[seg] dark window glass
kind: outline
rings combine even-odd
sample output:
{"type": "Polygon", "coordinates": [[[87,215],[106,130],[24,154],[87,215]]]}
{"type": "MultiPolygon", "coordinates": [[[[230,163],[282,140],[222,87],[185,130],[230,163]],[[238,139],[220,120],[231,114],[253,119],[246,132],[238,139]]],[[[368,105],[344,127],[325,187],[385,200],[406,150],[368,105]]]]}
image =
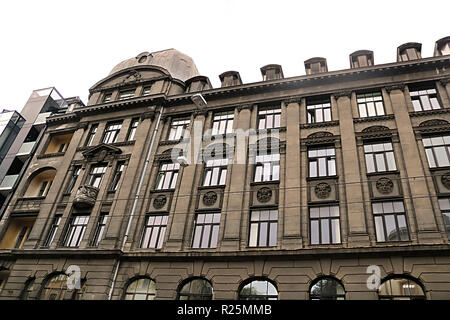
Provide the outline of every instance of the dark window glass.
{"type": "Polygon", "coordinates": [[[81,166],[76,166],[78,167],[74,167],[73,171],[66,189],[66,192],[64,193],[70,193],[72,192],[75,185],[77,179],[81,171],[81,166]]]}
{"type": "Polygon", "coordinates": [[[129,284],[126,290],[126,293],[124,299],[127,300],[154,300],[156,293],[156,283],[152,280],[148,278],[143,278],[136,280],[129,284]]]}
{"type": "Polygon", "coordinates": [[[383,101],[381,92],[377,92],[373,93],[357,94],[357,100],[359,112],[360,117],[370,117],[384,115],[385,113],[383,101]]]}
{"type": "Polygon", "coordinates": [[[239,300],[278,300],[278,292],[276,288],[273,284],[268,281],[264,280],[255,280],[245,285],[240,291],[239,294],[239,300]]]}
{"type": "Polygon", "coordinates": [[[345,292],[343,286],[336,280],[332,278],[322,278],[314,282],[310,290],[310,300],[345,300],[345,292]]]}
{"type": "Polygon", "coordinates": [[[27,228],[26,226],[22,228],[16,239],[16,241],[14,247],[15,248],[21,248],[25,239],[26,234],[27,236],[28,226],[27,228]]]}
{"type": "Polygon", "coordinates": [[[44,245],[45,247],[49,247],[53,241],[59,226],[61,219],[61,215],[55,215],[54,220],[53,218],[52,224],[50,228],[50,232],[49,232],[48,236],[44,245]]]}
{"type": "Polygon", "coordinates": [[[379,288],[378,292],[380,300],[426,300],[425,294],[421,286],[416,282],[412,280],[405,278],[395,278],[383,281],[379,288]]]}
{"type": "Polygon", "coordinates": [[[130,126],[130,128],[127,137],[127,141],[133,141],[135,136],[136,131],[139,123],[139,119],[135,118],[136,119],[132,119],[130,126]]]}
{"type": "Polygon", "coordinates": [[[279,128],[281,123],[281,108],[264,108],[258,111],[258,129],[264,129],[279,128]]]}
{"type": "Polygon", "coordinates": [[[101,213],[98,219],[95,231],[94,237],[92,241],[92,246],[98,246],[101,241],[103,238],[106,225],[108,218],[108,213],[101,213]]]}
{"type": "Polygon", "coordinates": [[[320,148],[312,148],[308,149],[309,173],[309,177],[315,177],[336,176],[336,164],[335,147],[322,147],[320,148]]]}
{"type": "Polygon", "coordinates": [[[177,163],[162,163],[160,166],[156,182],[156,190],[167,189],[175,189],[176,184],[180,165],[177,163]]]}
{"type": "Polygon", "coordinates": [[[94,187],[99,188],[103,178],[105,172],[106,172],[107,167],[106,163],[101,165],[96,165],[92,166],[88,177],[87,184],[94,187]]]}
{"type": "Polygon", "coordinates": [[[191,120],[187,119],[181,119],[179,120],[173,120],[171,123],[169,133],[168,140],[173,141],[183,138],[186,129],[189,125],[191,120]]]}
{"type": "Polygon", "coordinates": [[[99,124],[93,124],[90,129],[87,140],[86,141],[86,146],[91,146],[95,135],[97,131],[98,125],[99,124]]]}
{"type": "Polygon", "coordinates": [[[78,247],[82,239],[86,229],[89,220],[89,216],[87,215],[75,215],[70,218],[69,225],[64,243],[65,246],[70,247],[78,247]]]}
{"type": "Polygon", "coordinates": [[[207,160],[204,171],[204,175],[203,186],[208,186],[225,185],[227,172],[228,159],[215,159],[213,160],[207,160]]]}
{"type": "Polygon", "coordinates": [[[307,103],[307,122],[310,123],[315,123],[331,121],[332,120],[331,113],[331,104],[328,100],[327,102],[313,103],[307,103]]]}
{"type": "Polygon", "coordinates": [[[192,248],[216,248],[217,244],[219,231],[221,213],[198,213],[195,222],[193,240],[192,244],[192,248]]]}
{"type": "Polygon", "coordinates": [[[364,144],[364,148],[365,156],[367,171],[368,173],[377,172],[393,171],[397,169],[392,144],[391,142],[386,142],[382,143],[368,143],[364,144]]]}
{"type": "Polygon", "coordinates": [[[251,212],[250,222],[249,243],[249,247],[260,247],[277,246],[277,236],[278,214],[278,210],[260,210],[251,212]]]}
{"type": "Polygon", "coordinates": [[[441,212],[443,216],[444,223],[446,230],[447,235],[450,240],[450,198],[440,198],[438,200],[441,212]]]}
{"type": "Polygon", "coordinates": [[[375,223],[376,236],[378,242],[403,241],[409,241],[409,233],[406,222],[406,216],[404,208],[403,201],[386,201],[384,202],[378,202],[372,203],[372,206],[375,223]]]}
{"type": "Polygon", "coordinates": [[[113,122],[115,123],[110,123],[106,126],[102,142],[106,144],[115,143],[117,140],[118,135],[122,125],[122,122],[113,122]]]}
{"type": "Polygon", "coordinates": [[[311,244],[336,244],[341,243],[340,232],[340,221],[339,208],[336,204],[336,206],[330,206],[312,207],[309,209],[310,217],[311,244]]]}
{"type": "Polygon", "coordinates": [[[440,109],[441,106],[438,100],[436,89],[432,88],[430,89],[426,89],[410,91],[410,95],[413,106],[415,111],[424,111],[429,110],[440,109]]]}
{"type": "Polygon", "coordinates": [[[110,191],[116,191],[121,177],[124,170],[125,166],[124,162],[118,162],[117,165],[116,170],[115,170],[113,179],[111,184],[110,191]]]}
{"type": "Polygon", "coordinates": [[[450,166],[450,134],[445,136],[440,136],[425,138],[422,139],[423,143],[427,157],[430,168],[433,168],[450,166]]]}
{"type": "Polygon", "coordinates": [[[178,296],[179,300],[212,300],[213,290],[212,286],[207,280],[201,279],[193,279],[182,286],[179,292],[178,296]]]}
{"type": "Polygon", "coordinates": [[[227,111],[229,112],[224,112],[216,113],[213,118],[212,131],[212,135],[224,134],[233,132],[234,111],[227,111]]]}
{"type": "Polygon", "coordinates": [[[162,248],[163,243],[167,225],[168,217],[167,215],[147,215],[145,223],[143,235],[141,243],[141,248],[155,248],[159,249],[162,248]]]}

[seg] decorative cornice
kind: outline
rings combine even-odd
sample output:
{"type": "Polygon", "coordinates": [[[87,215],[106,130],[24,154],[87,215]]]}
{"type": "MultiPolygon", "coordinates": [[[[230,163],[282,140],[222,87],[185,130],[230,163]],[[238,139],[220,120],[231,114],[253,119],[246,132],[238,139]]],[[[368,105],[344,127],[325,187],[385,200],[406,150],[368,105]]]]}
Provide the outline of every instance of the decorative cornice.
{"type": "Polygon", "coordinates": [[[48,158],[64,156],[65,152],[56,152],[58,153],[44,154],[37,155],[37,159],[41,159],[48,158]]]}
{"type": "Polygon", "coordinates": [[[409,116],[412,117],[416,117],[434,115],[445,114],[450,113],[450,108],[442,108],[444,109],[439,109],[423,111],[415,111],[409,112],[409,116]]]}
{"type": "Polygon", "coordinates": [[[374,122],[379,121],[384,121],[393,119],[396,117],[392,114],[389,115],[377,116],[372,117],[360,118],[353,119],[353,122],[356,123],[374,122]]]}
{"type": "Polygon", "coordinates": [[[183,139],[179,139],[177,140],[167,140],[161,141],[159,142],[159,146],[174,145],[178,144],[183,141],[183,139]]]}
{"type": "Polygon", "coordinates": [[[351,98],[352,94],[352,91],[350,90],[342,90],[344,91],[339,91],[332,94],[335,98],[336,99],[338,99],[342,97],[346,97],[351,98]]]}
{"type": "Polygon", "coordinates": [[[254,104],[247,104],[243,105],[239,105],[237,108],[238,112],[241,112],[243,110],[248,110],[252,111],[254,107],[254,104]]]}
{"type": "Polygon", "coordinates": [[[385,87],[386,91],[389,93],[394,90],[399,90],[403,92],[405,88],[405,84],[403,83],[400,83],[391,85],[385,87]]]}
{"type": "Polygon", "coordinates": [[[86,130],[89,124],[88,122],[79,122],[76,127],[76,129],[81,129],[86,130]]]}
{"type": "Polygon", "coordinates": [[[301,124],[300,127],[301,129],[320,128],[326,127],[339,126],[339,121],[337,120],[333,121],[329,121],[325,122],[313,123],[301,124]]]}
{"type": "Polygon", "coordinates": [[[446,79],[441,79],[438,81],[442,84],[441,85],[445,87],[450,81],[450,78],[444,78],[446,79]]]}
{"type": "Polygon", "coordinates": [[[292,103],[300,104],[301,103],[301,99],[304,97],[300,96],[297,96],[299,97],[291,97],[287,99],[282,100],[282,104],[283,102],[286,106],[292,103]]]}

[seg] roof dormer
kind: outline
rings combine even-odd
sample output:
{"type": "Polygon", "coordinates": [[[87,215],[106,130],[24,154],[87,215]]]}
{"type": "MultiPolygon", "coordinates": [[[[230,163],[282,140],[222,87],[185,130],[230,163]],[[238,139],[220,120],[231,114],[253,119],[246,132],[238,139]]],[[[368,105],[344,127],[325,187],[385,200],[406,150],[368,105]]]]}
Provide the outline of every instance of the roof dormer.
{"type": "Polygon", "coordinates": [[[275,64],[270,64],[260,68],[262,74],[263,80],[264,81],[272,80],[283,79],[284,77],[281,65],[275,64]]]}
{"type": "Polygon", "coordinates": [[[361,50],[353,52],[349,55],[350,61],[350,67],[353,68],[358,68],[362,67],[373,66],[374,64],[374,58],[373,51],[367,50],[361,50]]]}
{"type": "Polygon", "coordinates": [[[308,75],[326,72],[328,72],[327,63],[325,58],[321,57],[315,57],[304,61],[305,69],[306,74],[308,75]]]}
{"type": "Polygon", "coordinates": [[[434,56],[438,56],[449,55],[450,53],[450,36],[449,36],[436,41],[434,52],[434,56]]]}
{"type": "Polygon", "coordinates": [[[219,75],[219,76],[221,83],[221,87],[225,87],[232,86],[241,85],[242,83],[242,81],[239,72],[235,71],[227,71],[219,75]]]}
{"type": "Polygon", "coordinates": [[[185,81],[187,87],[186,92],[188,93],[192,92],[196,92],[205,90],[212,89],[212,86],[208,77],[204,76],[196,76],[194,77],[189,79],[185,81]]]}
{"type": "Polygon", "coordinates": [[[419,43],[414,42],[410,42],[402,45],[397,48],[397,62],[408,61],[412,60],[421,59],[421,49],[422,45],[419,43]]]}

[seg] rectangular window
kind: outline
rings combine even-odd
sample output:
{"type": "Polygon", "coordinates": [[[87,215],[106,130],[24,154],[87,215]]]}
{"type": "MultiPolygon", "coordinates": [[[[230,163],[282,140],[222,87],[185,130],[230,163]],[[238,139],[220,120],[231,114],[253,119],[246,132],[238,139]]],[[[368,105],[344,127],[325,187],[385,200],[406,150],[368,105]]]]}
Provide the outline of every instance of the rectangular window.
{"type": "Polygon", "coordinates": [[[47,238],[44,244],[45,247],[49,247],[53,241],[58,229],[59,225],[61,221],[61,215],[55,215],[51,225],[49,233],[47,238]]]}
{"type": "Polygon", "coordinates": [[[229,112],[224,112],[216,113],[213,118],[212,131],[212,135],[224,134],[233,132],[233,127],[234,111],[227,111],[229,112]]]}
{"type": "Polygon", "coordinates": [[[221,213],[198,213],[195,222],[194,233],[193,237],[192,248],[216,248],[218,239],[219,230],[221,213]]]}
{"type": "Polygon", "coordinates": [[[118,122],[108,123],[105,129],[105,130],[102,142],[106,144],[115,143],[117,140],[118,135],[122,125],[122,122],[120,121],[118,122]]]}
{"type": "Polygon", "coordinates": [[[99,188],[103,178],[105,171],[106,173],[107,165],[103,164],[101,165],[96,165],[92,166],[88,177],[87,184],[94,187],[99,188]]]}
{"type": "MultiPolygon", "coordinates": [[[[279,181],[280,160],[280,156],[279,151],[271,150],[270,149],[270,154],[258,154],[255,159],[255,167],[254,182],[271,181],[279,181]]],[[[263,151],[260,153],[269,153],[267,149],[267,151],[263,151]]]]}
{"type": "Polygon", "coordinates": [[[167,225],[168,217],[167,215],[147,215],[146,217],[144,229],[143,236],[141,243],[141,248],[155,248],[159,249],[162,248],[163,243],[167,225]]]}
{"type": "Polygon", "coordinates": [[[410,91],[410,95],[413,106],[415,111],[422,111],[439,109],[441,108],[440,104],[438,100],[436,89],[432,88],[428,89],[425,89],[410,91]]]}
{"type": "Polygon", "coordinates": [[[25,236],[27,235],[28,227],[27,228],[26,226],[22,228],[16,239],[16,241],[14,247],[15,248],[21,248],[24,241],[25,239],[26,241],[25,236]]]}
{"type": "Polygon", "coordinates": [[[277,236],[278,214],[278,210],[259,210],[257,211],[252,211],[251,213],[250,220],[249,247],[262,247],[277,246],[277,236]]]}
{"type": "Polygon", "coordinates": [[[373,93],[357,94],[357,100],[360,118],[385,115],[385,111],[381,92],[377,92],[373,93]]]}
{"type": "Polygon", "coordinates": [[[95,135],[97,131],[98,127],[98,124],[93,124],[90,129],[86,142],[85,146],[91,146],[95,135]]]}
{"type": "Polygon", "coordinates": [[[330,206],[312,207],[309,209],[310,221],[310,236],[311,244],[337,244],[341,243],[340,230],[340,223],[339,206],[335,205],[336,206],[330,206]]]}
{"type": "Polygon", "coordinates": [[[203,186],[208,186],[225,185],[227,172],[228,159],[216,159],[214,160],[207,160],[205,167],[204,175],[203,186]]]}
{"type": "Polygon", "coordinates": [[[156,190],[169,189],[175,189],[176,184],[180,165],[177,163],[162,163],[160,166],[156,182],[156,190]]]}
{"type": "Polygon", "coordinates": [[[177,120],[173,120],[171,123],[168,138],[168,140],[173,141],[175,141],[183,138],[186,129],[189,125],[191,120],[187,119],[179,119],[177,120]]]}
{"type": "Polygon", "coordinates": [[[136,131],[139,123],[139,119],[137,118],[133,118],[131,122],[129,131],[127,137],[127,141],[133,141],[135,136],[136,131]]]}
{"type": "Polygon", "coordinates": [[[125,166],[123,161],[119,162],[117,164],[116,170],[115,170],[113,179],[111,184],[110,191],[116,191],[121,177],[124,170],[125,166]]]}
{"type": "Polygon", "coordinates": [[[319,148],[310,148],[308,151],[309,173],[309,177],[317,177],[336,176],[336,166],[335,147],[321,147],[319,148]]]}
{"type": "Polygon", "coordinates": [[[108,213],[101,213],[98,219],[93,240],[92,241],[92,246],[96,246],[97,247],[103,238],[106,225],[108,218],[108,213]]]}
{"type": "Polygon", "coordinates": [[[66,237],[64,242],[64,246],[69,247],[78,247],[82,239],[86,229],[89,220],[89,216],[87,215],[75,215],[77,216],[72,216],[70,219],[66,237]]]}
{"type": "Polygon", "coordinates": [[[446,167],[450,165],[450,134],[445,136],[439,136],[433,137],[423,138],[423,145],[424,145],[427,158],[430,168],[446,167]]]}
{"type": "Polygon", "coordinates": [[[315,123],[331,121],[332,120],[331,113],[331,104],[328,100],[324,102],[319,102],[307,103],[307,122],[310,123],[315,123]]]}
{"type": "Polygon", "coordinates": [[[404,209],[403,201],[387,201],[383,202],[376,202],[372,204],[376,232],[377,242],[400,241],[409,241],[409,232],[407,227],[405,210],[404,209]]]}
{"type": "Polygon", "coordinates": [[[385,142],[383,143],[370,143],[364,144],[364,150],[366,163],[367,173],[378,172],[393,171],[397,170],[396,165],[393,148],[391,142],[385,142]]]}
{"type": "Polygon", "coordinates": [[[151,87],[151,85],[146,85],[148,86],[144,86],[143,89],[142,96],[146,96],[150,95],[151,87]]]}
{"type": "Polygon", "coordinates": [[[258,111],[258,129],[264,129],[279,128],[281,124],[281,108],[264,108],[258,111]]]}
{"type": "Polygon", "coordinates": [[[438,200],[441,212],[443,216],[444,223],[447,235],[447,236],[450,240],[450,198],[440,198],[438,200]]]}
{"type": "Polygon", "coordinates": [[[124,90],[119,92],[118,100],[123,100],[128,99],[133,97],[135,93],[135,89],[130,89],[128,90],[124,90]]]}
{"type": "Polygon", "coordinates": [[[70,179],[65,192],[67,194],[72,192],[75,185],[77,179],[81,171],[81,166],[75,166],[70,177],[70,179]]]}
{"type": "Polygon", "coordinates": [[[43,181],[41,185],[41,187],[37,195],[39,197],[45,197],[47,194],[52,184],[52,181],[43,181]]]}
{"type": "Polygon", "coordinates": [[[112,93],[105,93],[103,98],[103,102],[107,102],[111,101],[112,93]]]}

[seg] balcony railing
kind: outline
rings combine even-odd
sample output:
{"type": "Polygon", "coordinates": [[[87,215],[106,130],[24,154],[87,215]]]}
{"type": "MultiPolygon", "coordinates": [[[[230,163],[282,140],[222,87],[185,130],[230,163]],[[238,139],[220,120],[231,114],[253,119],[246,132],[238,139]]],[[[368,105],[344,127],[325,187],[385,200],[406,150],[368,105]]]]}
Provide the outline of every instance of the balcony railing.
{"type": "Polygon", "coordinates": [[[19,176],[18,174],[16,175],[9,175],[5,176],[1,184],[0,185],[0,190],[7,190],[12,189],[15,183],[19,176]]]}
{"type": "Polygon", "coordinates": [[[23,143],[17,154],[17,156],[23,155],[27,155],[31,153],[36,143],[36,141],[31,142],[23,143]]]}

